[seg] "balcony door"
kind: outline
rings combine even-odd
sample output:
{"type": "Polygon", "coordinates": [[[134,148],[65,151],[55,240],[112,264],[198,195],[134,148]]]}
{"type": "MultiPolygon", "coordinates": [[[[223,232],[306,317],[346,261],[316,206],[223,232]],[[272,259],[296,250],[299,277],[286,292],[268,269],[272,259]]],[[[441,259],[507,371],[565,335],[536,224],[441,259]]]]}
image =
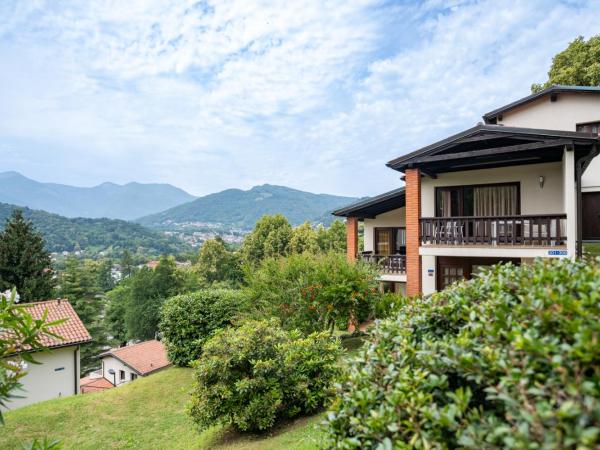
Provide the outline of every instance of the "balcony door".
{"type": "Polygon", "coordinates": [[[406,252],[406,229],[403,227],[376,227],[374,230],[375,254],[384,256],[393,255],[404,255],[406,252]]]}
{"type": "Polygon", "coordinates": [[[436,187],[436,217],[454,217],[463,216],[470,217],[475,216],[479,217],[508,216],[512,216],[520,214],[519,187],[519,183],[504,183],[502,184],[476,185],[441,187],[436,187]]]}

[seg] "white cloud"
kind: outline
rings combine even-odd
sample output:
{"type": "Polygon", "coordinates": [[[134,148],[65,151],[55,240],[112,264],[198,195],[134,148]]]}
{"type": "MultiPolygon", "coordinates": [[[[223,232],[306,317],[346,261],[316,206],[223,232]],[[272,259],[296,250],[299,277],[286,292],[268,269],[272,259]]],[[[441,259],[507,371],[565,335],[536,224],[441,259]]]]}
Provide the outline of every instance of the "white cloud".
{"type": "Polygon", "coordinates": [[[234,0],[206,1],[114,1],[5,3],[0,6],[0,59],[6,63],[0,74],[0,157],[18,169],[41,179],[87,184],[105,181],[170,182],[200,194],[230,187],[246,187],[267,181],[315,191],[364,195],[397,186],[399,175],[383,167],[386,160],[475,123],[485,111],[528,93],[530,83],[543,80],[552,56],[579,34],[593,34],[598,1],[588,3],[431,1],[421,4],[397,3],[374,0],[338,1],[305,0],[290,2],[234,0]]]}

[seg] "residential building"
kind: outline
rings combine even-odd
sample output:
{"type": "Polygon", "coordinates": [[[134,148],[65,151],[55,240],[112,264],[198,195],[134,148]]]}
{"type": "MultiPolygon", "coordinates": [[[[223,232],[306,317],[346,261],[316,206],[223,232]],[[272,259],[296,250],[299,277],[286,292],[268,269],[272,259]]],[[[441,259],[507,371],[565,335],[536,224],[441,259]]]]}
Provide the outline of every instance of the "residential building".
{"type": "Polygon", "coordinates": [[[114,387],[112,382],[103,377],[101,371],[95,371],[80,380],[80,390],[81,394],[103,391],[114,387]]]}
{"type": "Polygon", "coordinates": [[[42,343],[46,349],[45,351],[38,351],[33,355],[38,364],[28,364],[27,373],[20,381],[23,386],[23,390],[14,394],[21,396],[7,402],[7,409],[13,409],[49,399],[74,395],[80,393],[80,345],[91,341],[91,336],[69,302],[66,300],[59,299],[25,304],[24,308],[36,319],[41,319],[47,310],[47,321],[66,320],[62,323],[50,328],[51,332],[63,338],[61,339],[43,335],[42,343]]]}
{"type": "Polygon", "coordinates": [[[146,376],[165,368],[171,365],[167,357],[167,353],[163,344],[155,339],[119,348],[112,349],[101,354],[102,366],[101,371],[102,377],[110,381],[113,385],[118,386],[133,381],[139,377],[146,376]]]}
{"type": "Polygon", "coordinates": [[[557,258],[581,255],[583,242],[600,241],[600,158],[594,159],[600,150],[600,87],[554,86],[483,115],[484,123],[390,161],[387,166],[403,174],[404,187],[337,210],[334,214],[347,218],[348,258],[360,257],[379,265],[381,282],[396,290],[412,295],[433,293],[460,279],[469,278],[483,267],[500,262],[527,263],[537,257],[557,258]],[[358,221],[364,222],[364,252],[358,253],[358,221]]]}

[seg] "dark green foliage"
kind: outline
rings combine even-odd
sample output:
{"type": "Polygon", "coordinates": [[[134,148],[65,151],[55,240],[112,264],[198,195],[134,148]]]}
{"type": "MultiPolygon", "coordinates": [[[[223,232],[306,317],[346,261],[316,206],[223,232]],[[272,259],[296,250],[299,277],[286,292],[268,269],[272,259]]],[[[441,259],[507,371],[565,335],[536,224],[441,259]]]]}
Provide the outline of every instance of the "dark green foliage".
{"type": "Polygon", "coordinates": [[[395,293],[389,292],[385,293],[380,293],[376,299],[374,303],[374,314],[375,318],[379,319],[383,319],[395,316],[402,308],[407,300],[403,296],[395,293]]]}
{"type": "MultiPolygon", "coordinates": [[[[102,251],[119,257],[124,249],[142,254],[153,255],[176,253],[190,249],[185,243],[150,230],[139,225],[121,220],[109,219],[68,218],[42,211],[22,208],[24,217],[32,221],[36,228],[42,235],[46,242],[47,251],[55,252],[83,250],[90,256],[97,254],[102,251]]],[[[0,203],[0,221],[9,218],[17,207],[8,204],[0,203]]]]}
{"type": "Polygon", "coordinates": [[[204,343],[215,331],[231,324],[238,311],[247,307],[247,298],[241,291],[226,289],[205,289],[200,291],[173,297],[167,300],[163,306],[161,312],[160,330],[171,362],[180,366],[187,366],[200,357],[204,343]]]}
{"type": "Polygon", "coordinates": [[[104,290],[100,285],[103,271],[106,270],[102,263],[89,260],[83,260],[73,257],[68,257],[65,262],[65,269],[60,273],[58,293],[60,297],[69,301],[88,330],[92,338],[92,342],[82,345],[81,350],[81,370],[83,374],[100,366],[100,362],[97,357],[108,344],[107,332],[104,322],[105,303],[104,290]]]}
{"type": "Polygon", "coordinates": [[[288,329],[297,328],[307,333],[315,331],[333,330],[334,325],[345,330],[351,322],[357,324],[367,319],[372,312],[373,302],[378,297],[376,275],[371,266],[359,263],[349,263],[343,254],[334,253],[315,255],[306,253],[291,255],[285,258],[271,259],[265,260],[258,269],[247,271],[246,278],[249,295],[259,317],[279,317],[284,327],[288,329]]]}
{"type": "Polygon", "coordinates": [[[54,285],[50,256],[46,250],[44,241],[41,235],[34,227],[31,221],[25,219],[21,210],[14,210],[10,218],[6,220],[4,231],[0,235],[0,289],[3,290],[16,288],[22,300],[27,302],[51,298],[54,285]]]}
{"type": "Polygon", "coordinates": [[[329,224],[334,219],[330,212],[339,207],[355,202],[356,198],[311,193],[280,186],[265,185],[254,187],[247,191],[236,189],[230,189],[205,196],[162,212],[138,219],[140,224],[153,227],[167,227],[169,221],[180,223],[190,222],[219,223],[229,227],[237,227],[245,230],[252,229],[262,216],[267,215],[283,214],[292,225],[298,225],[307,220],[313,222],[329,224]]]}
{"type": "Polygon", "coordinates": [[[532,84],[532,92],[538,92],[545,88],[558,84],[565,85],[590,86],[600,86],[600,35],[592,37],[587,41],[581,36],[576,39],[563,51],[557,54],[553,59],[551,67],[548,73],[548,81],[542,84],[532,84]]]}
{"type": "Polygon", "coordinates": [[[155,338],[160,320],[160,309],[167,298],[198,288],[198,284],[190,271],[177,270],[175,262],[172,258],[163,256],[154,270],[144,267],[136,271],[117,286],[108,296],[110,301],[107,315],[107,319],[111,333],[117,341],[122,342],[129,339],[144,340],[155,338]]]}
{"type": "Polygon", "coordinates": [[[276,320],[266,321],[249,321],[236,328],[229,327],[218,332],[205,344],[203,356],[195,365],[195,384],[189,409],[190,414],[201,430],[219,423],[228,424],[241,431],[261,431],[273,427],[278,420],[317,411],[327,403],[333,381],[339,374],[338,358],[341,352],[339,342],[322,333],[302,338],[299,332],[287,332],[280,328],[276,320]]]}
{"type": "Polygon", "coordinates": [[[323,252],[332,252],[345,253],[347,244],[346,237],[346,228],[345,223],[339,220],[334,220],[328,228],[321,226],[318,227],[316,231],[317,237],[317,242],[319,249],[323,252]]]}
{"type": "Polygon", "coordinates": [[[339,389],[334,407],[327,420],[327,448],[373,448],[379,443],[385,448],[432,448],[591,449],[600,446],[600,261],[589,263],[566,260],[541,260],[530,266],[498,266],[469,282],[463,282],[425,299],[410,299],[395,320],[384,321],[374,332],[371,343],[357,357],[339,389]]]}
{"type": "Polygon", "coordinates": [[[243,278],[243,271],[241,267],[241,261],[238,254],[229,250],[221,238],[217,237],[204,243],[199,253],[194,269],[207,284],[220,283],[234,287],[239,285],[243,278]]]}

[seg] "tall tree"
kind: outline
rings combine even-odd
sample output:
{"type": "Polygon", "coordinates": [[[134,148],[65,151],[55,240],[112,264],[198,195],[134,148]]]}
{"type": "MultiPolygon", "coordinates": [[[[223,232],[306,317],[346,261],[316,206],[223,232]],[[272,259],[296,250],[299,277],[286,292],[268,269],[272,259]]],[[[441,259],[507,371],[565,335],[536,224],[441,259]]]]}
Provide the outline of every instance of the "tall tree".
{"type": "Polygon", "coordinates": [[[219,236],[214,239],[207,240],[199,251],[197,263],[194,265],[194,269],[203,280],[210,284],[217,282],[227,283],[231,285],[237,285],[241,282],[243,275],[240,265],[239,257],[233,252],[228,249],[225,243],[219,236]]]}
{"type": "Polygon", "coordinates": [[[289,249],[290,253],[305,253],[303,252],[316,253],[319,251],[319,247],[317,239],[317,234],[309,222],[305,222],[294,229],[289,244],[289,249]]]}
{"type": "Polygon", "coordinates": [[[133,273],[135,267],[133,259],[131,254],[126,248],[122,254],[121,263],[120,261],[121,269],[121,275],[122,279],[130,277],[133,273]]]}
{"type": "Polygon", "coordinates": [[[24,218],[21,210],[14,210],[12,215],[6,222],[5,228],[0,235],[0,286],[1,290],[16,288],[23,301],[27,302],[50,298],[53,292],[54,284],[50,255],[45,249],[45,244],[41,234],[37,232],[32,223],[24,218]]]}
{"type": "Polygon", "coordinates": [[[286,255],[288,251],[289,242],[292,236],[292,227],[286,218],[280,214],[270,216],[265,214],[256,224],[252,232],[247,235],[242,246],[242,254],[245,261],[251,264],[255,264],[269,257],[286,255]]]}
{"type": "Polygon", "coordinates": [[[347,244],[346,239],[346,226],[341,220],[335,220],[328,229],[322,226],[319,226],[316,233],[317,235],[317,241],[320,249],[324,252],[330,252],[345,253],[347,244]]]}
{"type": "Polygon", "coordinates": [[[59,293],[61,297],[69,300],[73,307],[88,330],[93,341],[82,346],[81,353],[81,360],[82,372],[87,372],[99,366],[98,354],[107,346],[108,342],[105,324],[103,319],[105,315],[105,298],[102,289],[99,284],[101,268],[101,264],[91,260],[80,260],[75,257],[69,257],[65,262],[65,270],[60,274],[59,283],[59,293]]]}
{"type": "Polygon", "coordinates": [[[591,86],[600,86],[600,35],[591,37],[587,42],[581,35],[570,43],[566,49],[556,55],[553,59],[551,67],[548,73],[548,79],[545,83],[532,85],[532,92],[538,92],[543,89],[556,84],[568,85],[591,86]]]}

